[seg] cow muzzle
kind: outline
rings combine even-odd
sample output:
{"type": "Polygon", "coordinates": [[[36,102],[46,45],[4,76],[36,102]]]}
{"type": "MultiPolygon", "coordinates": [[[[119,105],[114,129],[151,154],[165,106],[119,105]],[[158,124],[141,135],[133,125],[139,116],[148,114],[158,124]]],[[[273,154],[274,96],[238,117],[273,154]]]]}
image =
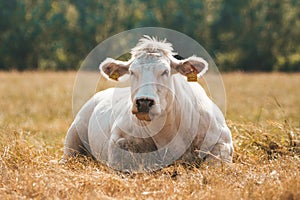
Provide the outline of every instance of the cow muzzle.
{"type": "Polygon", "coordinates": [[[136,100],[136,104],[138,112],[142,112],[149,113],[149,112],[151,108],[154,104],[154,100],[145,98],[140,99],[136,100]]]}
{"type": "Polygon", "coordinates": [[[140,98],[136,100],[135,101],[135,109],[132,110],[132,113],[135,114],[138,119],[141,120],[151,121],[151,117],[150,116],[151,110],[155,104],[155,101],[153,99],[145,98],[140,98]]]}

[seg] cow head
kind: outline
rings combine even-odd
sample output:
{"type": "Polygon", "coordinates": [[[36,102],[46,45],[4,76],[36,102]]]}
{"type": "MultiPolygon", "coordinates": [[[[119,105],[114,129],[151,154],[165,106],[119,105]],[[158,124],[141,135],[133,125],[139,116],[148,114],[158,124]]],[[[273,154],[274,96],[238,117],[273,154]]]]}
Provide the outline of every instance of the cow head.
{"type": "Polygon", "coordinates": [[[206,61],[199,57],[194,56],[181,60],[176,59],[176,58],[160,49],[152,49],[150,52],[149,50],[141,51],[139,54],[133,55],[129,61],[121,61],[110,58],[108,58],[100,64],[100,69],[103,75],[109,79],[118,81],[118,78],[126,74],[130,74],[132,109],[132,113],[140,120],[150,121],[154,118],[166,113],[172,105],[174,98],[174,88],[172,76],[177,73],[187,76],[192,73],[196,74],[200,76],[206,72],[208,64],[206,61]]]}

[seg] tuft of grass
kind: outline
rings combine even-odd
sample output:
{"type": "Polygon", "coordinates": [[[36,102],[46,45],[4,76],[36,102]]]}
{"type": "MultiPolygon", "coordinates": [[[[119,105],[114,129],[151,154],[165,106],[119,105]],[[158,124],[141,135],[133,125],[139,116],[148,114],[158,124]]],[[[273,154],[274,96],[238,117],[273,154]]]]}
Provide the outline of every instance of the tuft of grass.
{"type": "Polygon", "coordinates": [[[299,100],[300,92],[297,87],[300,83],[300,74],[283,74],[279,73],[267,74],[260,73],[254,74],[230,73],[223,76],[227,94],[227,122],[232,132],[235,150],[234,164],[227,164],[217,167],[208,166],[204,163],[199,165],[189,165],[179,162],[155,172],[140,174],[128,174],[115,171],[89,157],[81,157],[73,158],[66,164],[61,166],[58,162],[63,154],[63,144],[66,132],[72,120],[72,108],[71,104],[72,90],[76,72],[0,72],[1,85],[0,90],[2,97],[0,103],[0,199],[300,199],[300,132],[300,104],[299,100]]]}

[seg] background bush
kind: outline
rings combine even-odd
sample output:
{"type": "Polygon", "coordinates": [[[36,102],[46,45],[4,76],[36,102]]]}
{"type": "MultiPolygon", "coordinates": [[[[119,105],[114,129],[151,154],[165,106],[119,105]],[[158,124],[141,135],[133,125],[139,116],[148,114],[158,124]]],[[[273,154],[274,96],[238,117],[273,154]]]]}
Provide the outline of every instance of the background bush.
{"type": "Polygon", "coordinates": [[[133,28],[149,26],[159,26],[179,31],[197,40],[212,56],[220,69],[224,71],[238,70],[247,71],[300,71],[300,4],[298,0],[274,0],[270,1],[256,0],[245,0],[241,1],[227,0],[192,0],[188,1],[180,0],[169,1],[165,0],[156,1],[136,0],[115,0],[103,1],[91,0],[87,1],[77,0],[0,0],[0,70],[8,70],[12,69],[23,70],[45,69],[50,70],[69,70],[79,68],[81,62],[96,45],[105,39],[117,33],[133,28]]]}

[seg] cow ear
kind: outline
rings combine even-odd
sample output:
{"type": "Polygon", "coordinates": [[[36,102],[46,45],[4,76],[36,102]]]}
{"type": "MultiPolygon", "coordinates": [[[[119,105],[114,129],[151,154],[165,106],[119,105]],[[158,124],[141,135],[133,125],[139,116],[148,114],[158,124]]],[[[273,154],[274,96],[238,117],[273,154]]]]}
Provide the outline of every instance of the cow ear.
{"type": "Polygon", "coordinates": [[[120,77],[128,73],[128,69],[131,63],[131,61],[124,61],[116,60],[111,58],[107,58],[100,64],[99,68],[101,72],[106,78],[118,81],[119,77],[120,77]]]}
{"type": "Polygon", "coordinates": [[[172,66],[175,70],[188,78],[188,81],[197,81],[197,77],[200,77],[207,71],[208,67],[208,63],[202,58],[194,56],[192,56],[186,59],[182,59],[180,60],[173,57],[171,60],[172,66]]]}

